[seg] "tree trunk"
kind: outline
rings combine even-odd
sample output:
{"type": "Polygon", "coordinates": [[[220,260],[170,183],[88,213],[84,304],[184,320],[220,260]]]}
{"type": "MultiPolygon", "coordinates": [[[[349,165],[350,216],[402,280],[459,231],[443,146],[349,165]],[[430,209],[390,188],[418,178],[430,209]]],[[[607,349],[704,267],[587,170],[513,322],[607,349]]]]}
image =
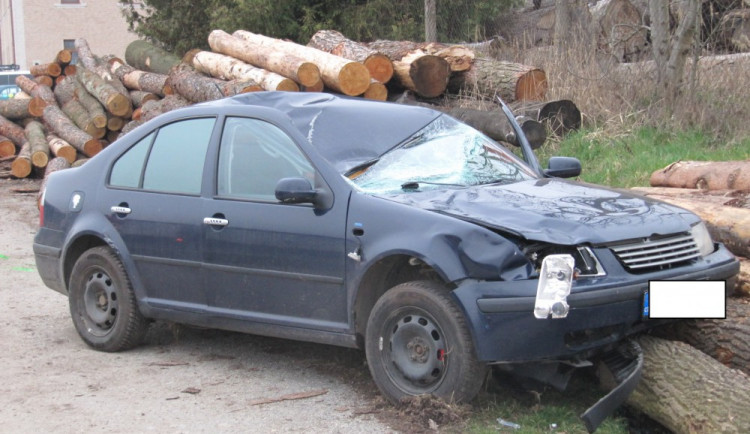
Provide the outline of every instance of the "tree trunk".
{"type": "Polygon", "coordinates": [[[76,160],[77,154],[76,150],[70,144],[59,137],[53,134],[48,134],[46,137],[51,153],[57,157],[61,157],[68,161],[68,163],[72,163],[76,160]]]}
{"type": "Polygon", "coordinates": [[[0,159],[1,159],[15,155],[16,151],[16,147],[14,143],[8,138],[4,136],[0,135],[0,159]]]}
{"type": "Polygon", "coordinates": [[[726,319],[706,319],[698,320],[694,319],[678,322],[662,328],[657,329],[660,337],[684,342],[691,345],[712,357],[729,368],[740,370],[750,376],[750,299],[738,297],[727,297],[726,319]]]}
{"type": "Polygon", "coordinates": [[[176,56],[145,41],[137,40],[130,43],[126,48],[125,57],[126,62],[133,67],[139,70],[167,75],[172,67],[176,66],[180,63],[180,59],[176,56]]]}
{"type": "Polygon", "coordinates": [[[89,157],[91,157],[101,151],[102,147],[101,142],[77,127],[63,112],[60,108],[55,105],[50,105],[45,108],[42,117],[50,130],[73,146],[80,152],[89,157]]]}
{"type": "Polygon", "coordinates": [[[736,52],[750,51],[750,9],[740,9],[728,13],[722,17],[717,30],[717,41],[720,48],[736,52]]]}
{"type": "Polygon", "coordinates": [[[221,30],[213,30],[207,38],[212,51],[234,57],[255,66],[292,79],[301,85],[310,86],[318,82],[321,78],[318,66],[294,54],[283,52],[272,46],[254,44],[233,36],[221,30]]]}
{"type": "Polygon", "coordinates": [[[326,86],[346,95],[353,96],[364,94],[370,84],[370,74],[366,67],[360,63],[352,61],[309,47],[240,30],[232,34],[256,46],[264,46],[298,56],[317,65],[320,71],[320,75],[326,86]]]}
{"type": "MultiPolygon", "coordinates": [[[[632,190],[647,196],[664,201],[689,210],[695,213],[704,220],[713,239],[724,244],[733,253],[738,256],[750,257],[750,209],[742,208],[720,204],[716,204],[701,200],[700,197],[684,195],[679,189],[672,189],[674,193],[667,192],[663,189],[659,189],[654,192],[647,188],[636,188],[632,190]]],[[[727,199],[727,203],[731,204],[733,200],[727,199]]]]}
{"type": "Polygon", "coordinates": [[[30,145],[31,161],[35,167],[42,168],[46,167],[49,160],[49,155],[50,151],[42,124],[37,121],[31,121],[26,124],[25,131],[26,136],[30,145]]]}
{"type": "Polygon", "coordinates": [[[225,80],[250,80],[256,82],[264,89],[270,91],[298,91],[299,87],[293,80],[263,69],[255,67],[232,57],[216,53],[203,51],[195,54],[193,60],[193,65],[196,70],[202,73],[225,80]]]}
{"type": "Polygon", "coordinates": [[[536,9],[525,9],[499,17],[498,20],[498,26],[499,32],[508,45],[517,47],[521,50],[538,46],[547,46],[553,44],[556,19],[555,18],[556,10],[553,2],[549,4],[536,9]]]}
{"type": "Polygon", "coordinates": [[[24,145],[23,144],[27,142],[25,135],[24,129],[19,126],[13,122],[0,115],[0,135],[6,137],[12,141],[18,149],[19,148],[24,145]]]}
{"type": "Polygon", "coordinates": [[[100,102],[106,109],[110,113],[116,116],[123,116],[132,112],[132,106],[129,97],[119,92],[113,87],[107,83],[98,75],[84,68],[78,68],[77,75],[80,82],[86,90],[100,102]]]}
{"type": "Polygon", "coordinates": [[[639,9],[627,0],[607,0],[598,2],[590,8],[592,23],[598,47],[602,51],[613,56],[620,62],[630,62],[643,60],[647,56],[648,44],[648,31],[643,25],[643,17],[639,9]]]}
{"type": "Polygon", "coordinates": [[[24,178],[28,177],[31,173],[32,169],[31,156],[31,151],[29,142],[25,142],[21,147],[19,152],[13,162],[11,166],[11,173],[14,177],[19,178],[24,178]]]}
{"type": "Polygon", "coordinates": [[[119,58],[113,58],[109,60],[109,70],[119,78],[128,89],[139,90],[149,92],[161,96],[165,95],[165,88],[168,75],[164,74],[142,71],[125,64],[119,58]]]}
{"type": "Polygon", "coordinates": [[[364,45],[349,39],[339,32],[334,30],[320,30],[313,35],[307,46],[320,50],[351,60],[364,64],[370,73],[371,77],[381,83],[386,83],[393,77],[393,65],[391,60],[385,55],[371,49],[364,45]]]}
{"type": "Polygon", "coordinates": [[[705,354],[685,343],[660,339],[648,336],[643,336],[639,339],[644,355],[643,377],[635,390],[628,399],[628,403],[643,412],[675,433],[750,432],[750,414],[747,410],[747,404],[750,400],[750,379],[740,371],[728,368],[705,354]]]}
{"type": "Polygon", "coordinates": [[[49,76],[54,78],[62,74],[62,69],[58,63],[47,63],[45,64],[39,64],[33,65],[29,68],[29,72],[34,76],[49,76]]]}
{"type": "Polygon", "coordinates": [[[29,112],[29,104],[31,100],[25,99],[19,99],[11,98],[13,99],[0,100],[0,116],[2,116],[9,119],[18,120],[27,118],[31,116],[29,112]]]}
{"type": "Polygon", "coordinates": [[[191,67],[185,65],[181,65],[172,69],[169,75],[169,84],[175,92],[190,101],[195,103],[212,100],[220,99],[224,96],[214,81],[210,78],[197,72],[191,67]]]}
{"type": "Polygon", "coordinates": [[[495,94],[499,94],[506,103],[517,101],[544,101],[548,86],[545,72],[539,68],[515,63],[488,59],[476,59],[473,66],[470,70],[454,75],[448,87],[456,93],[463,92],[493,101],[495,94]]]}
{"type": "Polygon", "coordinates": [[[437,42],[437,13],[436,0],[425,0],[424,4],[425,8],[424,18],[425,28],[425,42],[437,42]]]}
{"type": "Polygon", "coordinates": [[[657,186],[714,190],[732,189],[743,190],[750,190],[750,160],[743,161],[708,162],[698,161],[679,161],[653,173],[650,179],[650,186],[657,186]]]}
{"type": "Polygon", "coordinates": [[[544,124],[554,133],[559,136],[563,136],[569,132],[580,129],[582,122],[582,115],[576,104],[569,100],[555,100],[557,101],[535,102],[530,102],[526,101],[510,105],[513,111],[517,115],[522,115],[527,116],[544,124]]]}

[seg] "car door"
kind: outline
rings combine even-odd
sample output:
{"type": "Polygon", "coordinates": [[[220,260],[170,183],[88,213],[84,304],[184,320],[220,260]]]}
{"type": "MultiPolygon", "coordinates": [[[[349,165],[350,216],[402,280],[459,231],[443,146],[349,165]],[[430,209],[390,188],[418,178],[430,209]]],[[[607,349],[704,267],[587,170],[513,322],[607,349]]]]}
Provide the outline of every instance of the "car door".
{"type": "Polygon", "coordinates": [[[202,205],[205,200],[200,197],[206,155],[215,121],[214,117],[181,120],[162,126],[138,142],[116,160],[111,169],[108,182],[98,201],[124,243],[137,268],[137,276],[146,292],[145,301],[154,306],[191,310],[206,309],[206,297],[201,285],[202,237],[202,205]]]}
{"type": "Polygon", "coordinates": [[[289,135],[273,124],[258,119],[239,117],[229,117],[225,120],[219,152],[215,197],[207,204],[204,253],[206,286],[211,308],[221,315],[233,318],[327,330],[340,330],[346,327],[347,320],[346,293],[344,285],[344,233],[347,200],[334,200],[334,205],[328,209],[319,209],[310,204],[283,204],[276,199],[274,193],[278,180],[284,178],[305,178],[323,189],[327,188],[309,160],[289,135]]]}

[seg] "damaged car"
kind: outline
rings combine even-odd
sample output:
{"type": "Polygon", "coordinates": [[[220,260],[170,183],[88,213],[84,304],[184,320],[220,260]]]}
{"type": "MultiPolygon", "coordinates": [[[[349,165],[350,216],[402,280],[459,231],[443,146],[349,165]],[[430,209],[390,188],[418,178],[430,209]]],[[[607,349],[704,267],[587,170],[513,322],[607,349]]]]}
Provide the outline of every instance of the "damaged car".
{"type": "MultiPolygon", "coordinates": [[[[427,108],[316,93],[256,92],[167,112],[132,131],[80,167],[51,174],[40,203],[41,225],[33,243],[37,267],[45,284],[68,297],[73,324],[83,340],[97,351],[121,351],[140,344],[152,319],[363,349],[374,381],[385,397],[394,402],[406,396],[430,394],[452,401],[469,401],[477,394],[491,365],[556,375],[555,366],[582,366],[600,355],[616,352],[626,359],[625,387],[606,405],[617,406],[640,375],[637,347],[626,338],[660,323],[648,317],[648,283],[653,280],[720,280],[731,289],[740,264],[724,246],[714,242],[698,216],[679,207],[621,191],[565,179],[579,176],[582,167],[576,158],[551,157],[547,168],[541,167],[506,105],[503,109],[521,141],[520,156],[449,115],[427,108]]],[[[600,409],[589,424],[593,428],[606,413],[600,409]]]]}

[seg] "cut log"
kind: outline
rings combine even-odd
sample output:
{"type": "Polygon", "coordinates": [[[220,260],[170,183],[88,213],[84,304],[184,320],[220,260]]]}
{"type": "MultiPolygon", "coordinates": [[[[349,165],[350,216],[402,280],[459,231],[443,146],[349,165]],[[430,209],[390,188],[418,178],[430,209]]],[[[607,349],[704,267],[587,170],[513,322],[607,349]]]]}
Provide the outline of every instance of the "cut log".
{"type": "Polygon", "coordinates": [[[62,157],[70,163],[72,163],[76,160],[77,154],[76,150],[70,144],[59,137],[53,134],[48,134],[46,137],[51,153],[57,157],[62,157]]]}
{"type": "Polygon", "coordinates": [[[531,66],[516,63],[482,58],[475,60],[473,67],[469,70],[462,73],[454,74],[448,88],[455,93],[463,92],[484,99],[493,100],[496,94],[500,95],[506,103],[517,101],[544,101],[548,86],[545,72],[541,69],[531,66]]]}
{"type": "Polygon", "coordinates": [[[172,67],[177,66],[180,62],[180,58],[145,41],[137,40],[130,43],[126,48],[125,57],[126,63],[139,70],[167,75],[172,67]]]}
{"type": "Polygon", "coordinates": [[[25,92],[29,94],[32,98],[29,104],[29,113],[35,117],[39,117],[46,106],[50,104],[57,104],[54,94],[50,87],[36,82],[23,75],[18,75],[15,80],[16,84],[25,92]]]}
{"type": "Polygon", "coordinates": [[[110,71],[118,77],[128,89],[139,90],[153,93],[160,96],[165,96],[165,92],[166,82],[169,75],[138,70],[126,64],[118,58],[114,57],[108,61],[110,71]]]}
{"type": "Polygon", "coordinates": [[[60,108],[55,105],[49,105],[44,110],[42,117],[50,130],[73,146],[80,152],[87,156],[92,157],[102,150],[102,143],[76,126],[63,112],[60,108]]]}
{"type": "Polygon", "coordinates": [[[750,51],[750,8],[731,11],[722,17],[717,30],[717,40],[720,48],[736,52],[743,52],[750,51]]]}
{"type": "Polygon", "coordinates": [[[639,339],[644,355],[643,377],[635,390],[628,399],[628,403],[675,433],[750,432],[750,414],[747,410],[747,404],[750,400],[750,378],[740,371],[728,368],[704,353],[684,343],[644,336],[639,339]]]}
{"type": "Polygon", "coordinates": [[[32,169],[31,156],[31,151],[29,142],[25,142],[20,149],[19,153],[14,160],[11,166],[11,173],[13,177],[20,178],[24,178],[28,177],[31,173],[32,169]]]}
{"type": "Polygon", "coordinates": [[[208,37],[209,45],[214,52],[228,55],[246,62],[257,67],[267,70],[292,79],[301,85],[311,86],[317,83],[321,78],[319,68],[313,63],[302,58],[297,55],[279,50],[271,46],[250,43],[220,30],[213,30],[208,37]]]}
{"type": "Polygon", "coordinates": [[[347,38],[339,32],[334,30],[320,30],[313,35],[308,44],[308,46],[351,60],[362,63],[369,71],[371,78],[381,83],[386,83],[393,77],[393,65],[391,60],[385,55],[347,38]]]}
{"type": "Polygon", "coordinates": [[[37,121],[31,121],[26,124],[25,133],[30,146],[31,160],[33,166],[40,168],[45,168],[49,160],[50,149],[46,140],[46,136],[42,124],[37,121]]]}
{"type": "Polygon", "coordinates": [[[67,49],[63,49],[58,52],[55,58],[55,62],[62,66],[63,67],[67,66],[72,60],[72,55],[73,55],[72,51],[67,49]]]}
{"type": "Polygon", "coordinates": [[[388,96],[388,90],[386,86],[382,83],[374,79],[373,78],[370,85],[363,95],[364,98],[379,101],[386,101],[388,96]]]}
{"type": "Polygon", "coordinates": [[[401,60],[406,57],[410,57],[415,53],[440,57],[448,63],[451,72],[456,72],[466,71],[471,68],[475,57],[474,51],[464,46],[458,45],[450,45],[432,42],[393,41],[387,40],[377,40],[367,45],[370,49],[375,50],[384,54],[394,61],[401,60]]]}
{"type": "MultiPolygon", "coordinates": [[[[79,56],[79,61],[83,67],[89,71],[94,73],[111,86],[119,93],[127,97],[128,95],[128,90],[116,75],[112,74],[106,62],[102,62],[94,56],[90,49],[87,41],[83,38],[79,38],[75,40],[75,46],[79,56]]],[[[76,69],[76,74],[78,73],[76,69]]]]}
{"type": "Polygon", "coordinates": [[[0,115],[0,135],[6,137],[12,141],[17,148],[20,148],[23,144],[27,142],[25,135],[24,129],[15,123],[0,115]]]}
{"type": "Polygon", "coordinates": [[[223,95],[227,97],[237,95],[243,93],[261,91],[264,89],[253,80],[231,80],[227,81],[216,78],[213,79],[223,95]]]}
{"type": "Polygon", "coordinates": [[[57,103],[61,106],[65,104],[71,100],[76,98],[76,93],[77,87],[75,83],[76,79],[75,76],[66,76],[55,86],[54,93],[57,103]]]}
{"type": "MultiPolygon", "coordinates": [[[[141,108],[142,112],[139,122],[146,122],[162,114],[178,108],[185,107],[191,104],[190,101],[179,95],[168,95],[158,101],[149,101],[141,108]]],[[[123,130],[128,126],[126,125],[123,130]]]]}
{"type": "Polygon", "coordinates": [[[643,24],[643,16],[637,7],[627,0],[605,0],[598,2],[589,9],[591,14],[592,26],[597,38],[597,43],[600,50],[615,57],[619,62],[630,62],[643,60],[650,52],[651,48],[648,42],[648,31],[643,24]]]}
{"type": "MultiPolygon", "coordinates": [[[[700,198],[683,196],[677,188],[673,194],[666,194],[663,188],[651,193],[648,188],[634,188],[633,190],[650,197],[661,200],[689,210],[695,213],[704,220],[713,239],[724,244],[731,252],[738,256],[750,257],[750,209],[741,208],[712,203],[700,200],[700,198]]],[[[728,203],[730,198],[727,198],[728,203]]]]}
{"type": "Polygon", "coordinates": [[[39,84],[52,88],[55,82],[53,78],[47,75],[38,75],[40,76],[36,76],[31,80],[39,84]]]}
{"type": "Polygon", "coordinates": [[[729,368],[740,370],[750,376],[750,299],[739,297],[728,297],[726,307],[726,319],[693,319],[681,321],[658,329],[658,336],[673,340],[678,340],[691,345],[717,360],[729,368]]]}
{"type": "Polygon", "coordinates": [[[118,131],[122,129],[126,122],[124,118],[120,117],[116,117],[112,116],[113,117],[109,117],[107,122],[106,129],[109,131],[118,131]]]}
{"type": "Polygon", "coordinates": [[[132,90],[129,95],[132,102],[135,107],[140,107],[146,102],[152,100],[159,100],[159,96],[153,93],[139,90],[132,90]]]}
{"type": "Polygon", "coordinates": [[[203,52],[196,53],[193,59],[193,67],[200,72],[218,78],[225,80],[250,80],[256,82],[264,89],[270,91],[299,91],[299,86],[292,80],[282,76],[248,64],[233,57],[211,52],[201,51],[203,52]]]}
{"type": "Polygon", "coordinates": [[[319,82],[312,86],[307,87],[303,85],[300,89],[300,90],[306,92],[320,92],[324,91],[325,86],[322,80],[319,81],[319,82]]]}
{"type": "Polygon", "coordinates": [[[69,101],[64,105],[61,108],[67,117],[79,128],[96,139],[100,139],[106,134],[106,129],[97,127],[89,113],[86,109],[77,99],[74,99],[69,101]]]}
{"type": "Polygon", "coordinates": [[[98,75],[84,68],[78,68],[77,73],[77,77],[79,81],[87,91],[99,101],[106,109],[110,113],[116,116],[123,116],[132,112],[132,106],[129,97],[119,92],[98,75]]]}
{"type": "Polygon", "coordinates": [[[18,120],[30,117],[29,108],[30,99],[21,99],[11,98],[13,99],[0,100],[0,116],[2,116],[9,119],[18,120]]]}
{"type": "Polygon", "coordinates": [[[582,115],[576,104],[569,100],[555,100],[557,101],[537,102],[524,101],[515,103],[510,106],[515,114],[529,117],[544,124],[557,136],[563,136],[569,132],[580,129],[582,122],[582,115]]]}
{"type": "Polygon", "coordinates": [[[75,76],[77,72],[77,66],[75,65],[66,65],[63,70],[63,75],[68,76],[75,76]]]}
{"type": "Polygon", "coordinates": [[[0,159],[1,159],[15,155],[16,151],[16,147],[14,143],[8,138],[4,136],[0,135],[0,159]]]}
{"type": "Polygon", "coordinates": [[[76,78],[72,80],[76,89],[75,94],[76,99],[86,108],[94,124],[98,128],[105,128],[107,120],[107,115],[105,110],[101,103],[83,87],[83,86],[76,78]]]}
{"type": "Polygon", "coordinates": [[[58,63],[54,62],[53,63],[39,64],[33,65],[29,68],[29,72],[34,76],[43,76],[56,77],[62,74],[62,69],[58,63]]]}
{"type": "Polygon", "coordinates": [[[192,68],[183,64],[172,69],[169,75],[169,84],[177,94],[194,103],[213,100],[220,99],[224,96],[219,88],[211,78],[197,72],[192,68]]]}
{"type": "Polygon", "coordinates": [[[298,56],[317,65],[320,71],[320,75],[326,86],[338,92],[351,96],[361,95],[365,92],[370,84],[370,74],[366,67],[362,64],[309,47],[257,34],[242,30],[238,30],[232,34],[256,46],[264,46],[298,56]]]}
{"type": "Polygon", "coordinates": [[[653,173],[650,179],[650,185],[655,186],[686,188],[694,188],[710,190],[736,189],[743,190],[750,190],[750,160],[740,161],[708,162],[698,161],[680,161],[673,163],[668,166],[653,173]]]}
{"type": "Polygon", "coordinates": [[[440,57],[428,54],[421,49],[415,48],[416,44],[408,42],[392,41],[381,41],[368,44],[370,48],[386,55],[392,60],[393,64],[395,81],[402,87],[415,92],[420,96],[427,98],[437,97],[445,92],[451,72],[450,66],[446,60],[440,57]]]}

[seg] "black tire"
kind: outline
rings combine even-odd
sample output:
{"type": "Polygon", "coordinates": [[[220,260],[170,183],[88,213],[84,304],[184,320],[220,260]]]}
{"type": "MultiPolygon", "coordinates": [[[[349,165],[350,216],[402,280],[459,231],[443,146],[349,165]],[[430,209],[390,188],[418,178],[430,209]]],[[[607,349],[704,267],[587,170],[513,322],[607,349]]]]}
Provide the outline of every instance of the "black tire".
{"type": "Polygon", "coordinates": [[[415,281],[399,285],[386,292],[375,304],[368,320],[365,344],[366,356],[370,371],[378,388],[389,401],[397,403],[404,397],[428,394],[441,398],[448,402],[468,402],[476,396],[485,378],[486,365],[477,361],[472,339],[463,314],[451,297],[446,288],[437,283],[428,281],[415,281]]]}
{"type": "Polygon", "coordinates": [[[132,286],[121,261],[109,247],[100,246],[88,250],[82,254],[73,267],[69,287],[69,306],[74,325],[79,335],[90,347],[101,351],[114,352],[133,348],[142,342],[148,327],[148,321],[140,313],[132,286]]]}

